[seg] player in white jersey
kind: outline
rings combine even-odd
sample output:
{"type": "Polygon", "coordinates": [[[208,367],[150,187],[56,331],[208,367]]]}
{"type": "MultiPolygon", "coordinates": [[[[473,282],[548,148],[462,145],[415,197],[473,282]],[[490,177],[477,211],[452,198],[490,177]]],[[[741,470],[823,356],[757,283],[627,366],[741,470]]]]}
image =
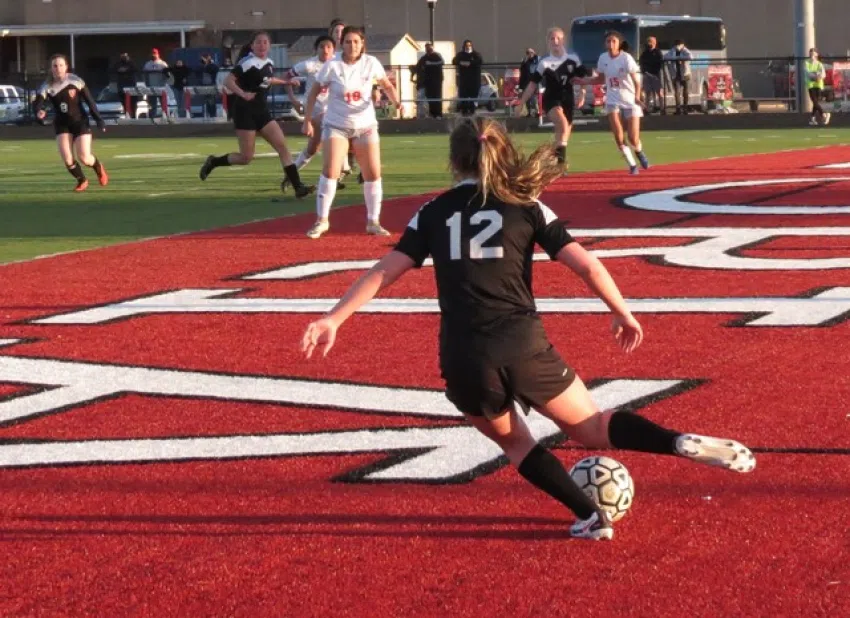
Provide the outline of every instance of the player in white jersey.
{"type": "MultiPolygon", "coordinates": [[[[288,76],[292,78],[306,79],[305,93],[309,93],[315,81],[316,76],[326,62],[334,57],[335,51],[335,44],[333,38],[328,35],[322,35],[315,40],[314,47],[316,55],[297,64],[289,71],[288,76]]],[[[321,127],[327,99],[327,88],[322,88],[317,97],[313,113],[314,134],[305,147],[298,156],[295,163],[298,170],[304,168],[318,151],[321,145],[321,127]]],[[[294,92],[292,86],[286,86],[287,93],[292,103],[300,113],[304,111],[294,92]]],[[[343,189],[344,185],[339,181],[338,188],[343,189]]]]}
{"type": "MultiPolygon", "coordinates": [[[[341,61],[343,52],[342,38],[346,23],[342,20],[337,18],[332,20],[328,32],[329,36],[333,39],[335,45],[336,51],[333,58],[341,61]]],[[[344,178],[352,173],[352,168],[356,165],[353,146],[350,142],[347,155],[343,160],[342,173],[341,178],[344,178]]],[[[363,183],[362,172],[358,176],[359,184],[363,183]]],[[[338,188],[345,188],[341,184],[338,188]]]]}
{"type": "Polygon", "coordinates": [[[649,168],[649,161],[643,152],[640,137],[640,119],[643,115],[641,99],[641,84],[638,64],[628,52],[622,50],[623,37],[620,33],[612,31],[606,34],[605,43],[607,51],[600,56],[597,66],[598,73],[594,77],[576,80],[576,83],[587,85],[598,84],[606,84],[606,109],[612,134],[619,149],[628,163],[632,174],[639,173],[635,156],[645,170],[649,168]],[[629,142],[634,150],[634,156],[624,139],[624,121],[627,128],[629,142]]]}
{"type": "Polygon", "coordinates": [[[572,126],[575,103],[573,79],[588,76],[590,72],[582,65],[579,56],[567,52],[564,46],[564,33],[561,28],[555,27],[548,31],[548,42],[550,54],[538,62],[536,71],[532,73],[530,82],[520,97],[514,104],[519,114],[538,87],[543,89],[543,110],[549,120],[553,123],[558,161],[566,166],[566,151],[572,126]]]}
{"type": "Polygon", "coordinates": [[[380,149],[377,119],[371,97],[373,83],[377,82],[393,102],[401,109],[402,105],[395,87],[388,78],[381,64],[376,58],[365,53],[365,36],[362,30],[347,26],[343,32],[343,58],[328,61],[319,72],[307,99],[303,131],[308,137],[312,137],[314,130],[312,120],[318,95],[323,88],[328,88],[328,97],[322,127],[323,170],[317,193],[317,221],[307,234],[311,238],[318,238],[329,229],[329,213],[337,187],[336,177],[346,155],[350,141],[364,178],[364,194],[367,212],[366,233],[384,236],[391,234],[379,224],[382,196],[380,149]]]}

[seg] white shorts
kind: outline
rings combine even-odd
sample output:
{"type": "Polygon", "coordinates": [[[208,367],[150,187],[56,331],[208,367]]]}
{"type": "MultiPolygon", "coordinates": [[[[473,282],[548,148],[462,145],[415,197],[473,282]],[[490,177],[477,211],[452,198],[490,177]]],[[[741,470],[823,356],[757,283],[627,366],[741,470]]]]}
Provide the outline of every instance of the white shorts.
{"type": "Polygon", "coordinates": [[[323,141],[328,139],[335,138],[347,140],[362,144],[367,144],[379,142],[378,124],[372,126],[359,129],[354,129],[340,128],[326,125],[323,129],[322,137],[323,141]]]}
{"type": "Polygon", "coordinates": [[[617,113],[621,113],[624,118],[630,118],[632,117],[639,118],[643,116],[643,112],[641,106],[635,103],[627,103],[619,102],[621,103],[610,104],[606,104],[606,111],[608,114],[617,113]]]}

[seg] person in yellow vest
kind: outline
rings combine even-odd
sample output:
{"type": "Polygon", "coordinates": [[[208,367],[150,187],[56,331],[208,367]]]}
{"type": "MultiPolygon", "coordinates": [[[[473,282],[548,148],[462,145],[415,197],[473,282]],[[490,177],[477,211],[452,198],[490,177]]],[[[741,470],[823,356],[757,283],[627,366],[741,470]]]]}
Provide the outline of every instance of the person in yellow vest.
{"type": "Polygon", "coordinates": [[[809,125],[816,126],[820,123],[825,125],[829,123],[831,115],[823,110],[820,104],[826,74],[824,66],[820,60],[819,53],[815,48],[809,49],[809,58],[805,61],[806,87],[810,96],[813,106],[811,118],[809,125]]]}

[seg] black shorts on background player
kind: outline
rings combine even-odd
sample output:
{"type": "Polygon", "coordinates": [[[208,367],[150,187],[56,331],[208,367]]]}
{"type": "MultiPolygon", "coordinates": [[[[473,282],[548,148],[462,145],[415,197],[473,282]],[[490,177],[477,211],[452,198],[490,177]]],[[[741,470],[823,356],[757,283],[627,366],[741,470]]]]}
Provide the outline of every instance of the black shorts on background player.
{"type": "Polygon", "coordinates": [[[232,113],[232,120],[236,130],[259,131],[273,120],[265,101],[257,104],[253,101],[246,101],[237,95],[233,104],[232,113]]]}
{"type": "Polygon", "coordinates": [[[553,259],[573,239],[551,210],[540,202],[524,206],[511,206],[490,196],[484,205],[474,183],[462,183],[422,207],[409,225],[395,249],[409,256],[418,268],[430,254],[434,262],[441,316],[440,339],[440,366],[446,385],[446,395],[464,414],[496,416],[515,398],[526,405],[539,405],[557,396],[571,384],[575,374],[560,358],[548,341],[532,295],[531,269],[535,245],[540,245],[553,259]]]}
{"type": "Polygon", "coordinates": [[[537,84],[539,88],[544,89],[542,97],[543,112],[547,113],[556,107],[561,107],[570,123],[572,122],[575,99],[572,80],[576,77],[586,77],[591,73],[582,65],[579,56],[569,53],[561,57],[547,56],[538,62],[537,69],[531,75],[531,81],[537,84]]]}

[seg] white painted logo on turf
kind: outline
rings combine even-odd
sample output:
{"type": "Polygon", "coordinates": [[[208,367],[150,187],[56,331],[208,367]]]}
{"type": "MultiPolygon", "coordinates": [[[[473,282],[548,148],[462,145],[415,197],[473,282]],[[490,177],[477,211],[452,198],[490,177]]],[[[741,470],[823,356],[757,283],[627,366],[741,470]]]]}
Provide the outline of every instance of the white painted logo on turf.
{"type": "MultiPolygon", "coordinates": [[[[757,271],[788,270],[817,270],[850,268],[850,257],[834,258],[761,258],[735,255],[736,251],[746,247],[751,249],[766,241],[785,236],[808,237],[850,237],[850,227],[796,227],[750,228],[697,227],[693,228],[624,228],[574,229],[569,231],[575,238],[663,238],[702,239],[684,246],[647,246],[622,249],[591,250],[598,258],[655,257],[663,259],[667,264],[692,268],[757,271]]],[[[266,272],[244,276],[243,280],[296,280],[344,271],[369,269],[376,264],[378,260],[343,260],[337,261],[313,262],[284,267],[266,272]]],[[[547,254],[538,253],[534,255],[535,261],[549,261],[547,254]]],[[[430,258],[424,261],[424,266],[434,266],[430,258]]]]}
{"type": "MultiPolygon", "coordinates": [[[[45,318],[33,320],[33,324],[56,325],[89,325],[106,323],[114,320],[153,314],[231,313],[247,314],[252,313],[308,314],[328,312],[336,303],[338,299],[326,298],[232,298],[241,289],[214,289],[186,289],[45,318]]],[[[634,313],[749,314],[763,314],[746,321],[749,326],[812,326],[827,323],[850,312],[850,288],[836,287],[810,297],[670,298],[663,299],[651,298],[628,299],[627,303],[634,313]]],[[[408,313],[439,313],[438,300],[426,298],[378,298],[367,303],[358,311],[365,313],[403,314],[408,313]]],[[[611,310],[598,298],[543,298],[535,300],[540,313],[607,314],[611,310]]]]}
{"type": "Polygon", "coordinates": [[[741,214],[796,215],[850,214],[850,205],[832,206],[793,205],[770,206],[739,204],[713,204],[689,202],[681,198],[700,193],[733,188],[791,184],[835,182],[850,181],[850,177],[810,178],[795,178],[728,182],[684,187],[655,191],[628,197],[623,200],[625,205],[642,210],[682,213],[711,214],[741,214]]]}
{"type": "MultiPolygon", "coordinates": [[[[440,482],[459,478],[500,459],[502,450],[467,424],[455,426],[364,429],[313,433],[181,438],[86,440],[0,444],[0,467],[41,466],[96,463],[156,462],[323,454],[382,453],[428,449],[424,452],[361,476],[365,480],[399,481],[406,480],[440,482]]],[[[178,397],[196,397],[317,407],[330,407],[359,412],[461,419],[441,391],[397,388],[244,375],[222,375],[164,369],[0,356],[0,381],[56,387],[50,390],[0,402],[0,422],[19,422],[60,409],[84,405],[98,399],[129,393],[178,397]]],[[[664,397],[664,393],[682,385],[681,380],[638,380],[620,379],[593,388],[592,393],[600,408],[611,409],[653,396],[664,397]]],[[[533,411],[527,421],[536,438],[544,439],[559,435],[559,429],[549,420],[533,411]]]]}

